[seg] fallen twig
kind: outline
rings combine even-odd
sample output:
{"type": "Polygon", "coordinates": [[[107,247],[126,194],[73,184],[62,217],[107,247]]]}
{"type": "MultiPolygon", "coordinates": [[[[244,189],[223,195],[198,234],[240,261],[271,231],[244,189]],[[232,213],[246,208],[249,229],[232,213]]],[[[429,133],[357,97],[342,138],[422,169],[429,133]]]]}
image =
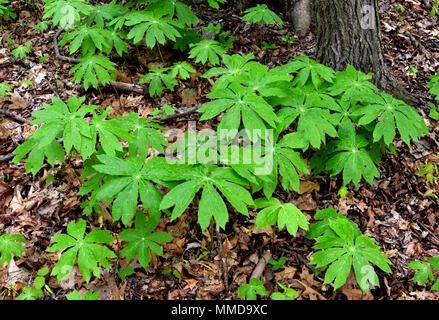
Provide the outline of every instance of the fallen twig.
{"type": "Polygon", "coordinates": [[[219,226],[217,223],[215,228],[217,241],[218,243],[218,250],[221,256],[223,267],[223,278],[225,290],[227,293],[229,289],[228,280],[228,271],[227,262],[224,250],[222,244],[222,240],[219,226]]]}
{"type": "Polygon", "coordinates": [[[439,237],[435,234],[425,225],[421,222],[418,221],[417,224],[421,227],[432,237],[438,242],[439,242],[439,237]]]}
{"type": "Polygon", "coordinates": [[[13,153],[9,153],[3,156],[0,156],[0,162],[5,162],[10,160],[14,158],[14,154],[13,153]]]}
{"type": "Polygon", "coordinates": [[[53,40],[53,43],[56,57],[60,60],[66,62],[74,64],[80,63],[82,61],[79,59],[77,59],[69,57],[64,56],[60,54],[58,44],[58,38],[60,35],[64,30],[65,29],[59,29],[56,33],[53,40]]]}
{"type": "Polygon", "coordinates": [[[266,251],[265,251],[261,258],[259,260],[257,264],[252,273],[250,278],[260,278],[262,275],[264,271],[267,264],[268,260],[270,260],[272,256],[271,252],[268,250],[266,251]]]}
{"type": "Polygon", "coordinates": [[[157,121],[165,122],[171,120],[172,120],[190,115],[196,112],[202,106],[194,106],[196,107],[191,107],[191,108],[183,112],[173,114],[168,116],[164,118],[158,117],[153,117],[152,120],[157,121]]]}
{"type": "Polygon", "coordinates": [[[4,110],[0,108],[0,115],[3,115],[9,118],[18,123],[23,124],[26,122],[26,119],[25,119],[20,116],[14,114],[8,111],[4,110]]]}

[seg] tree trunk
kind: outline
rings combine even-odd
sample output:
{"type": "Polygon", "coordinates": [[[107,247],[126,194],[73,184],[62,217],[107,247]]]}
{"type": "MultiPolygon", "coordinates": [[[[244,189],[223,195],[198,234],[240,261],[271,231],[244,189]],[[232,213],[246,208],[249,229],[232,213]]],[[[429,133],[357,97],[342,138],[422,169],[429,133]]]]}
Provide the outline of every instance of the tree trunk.
{"type": "Polygon", "coordinates": [[[265,1],[265,3],[273,3],[280,11],[284,13],[287,20],[293,23],[294,29],[298,36],[302,37],[306,35],[310,29],[312,18],[312,9],[311,11],[312,4],[312,0],[274,0],[270,1],[265,1]]]}
{"type": "Polygon", "coordinates": [[[356,68],[364,72],[374,72],[374,82],[382,89],[391,93],[400,98],[413,102],[407,93],[388,72],[385,64],[382,50],[378,0],[314,0],[314,7],[316,22],[317,54],[317,59],[324,64],[332,67],[337,70],[344,70],[349,63],[356,68]]]}

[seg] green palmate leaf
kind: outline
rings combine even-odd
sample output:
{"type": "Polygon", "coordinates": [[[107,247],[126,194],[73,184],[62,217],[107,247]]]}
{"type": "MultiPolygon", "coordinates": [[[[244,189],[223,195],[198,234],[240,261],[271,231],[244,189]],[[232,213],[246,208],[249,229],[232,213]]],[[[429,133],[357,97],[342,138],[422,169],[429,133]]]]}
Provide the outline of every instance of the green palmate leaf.
{"type": "Polygon", "coordinates": [[[93,6],[87,16],[87,25],[91,25],[94,21],[98,27],[104,27],[108,23],[119,17],[123,16],[129,12],[129,7],[122,4],[117,4],[116,1],[118,0],[112,0],[111,3],[107,3],[93,6]]]}
{"type": "Polygon", "coordinates": [[[252,300],[256,300],[258,295],[262,297],[267,296],[267,291],[264,286],[264,282],[259,279],[255,278],[252,278],[249,283],[250,284],[243,284],[238,288],[237,293],[237,297],[240,299],[252,300]]]}
{"type": "MultiPolygon", "coordinates": [[[[439,256],[434,256],[436,257],[431,257],[427,259],[431,266],[437,271],[439,271],[439,256]]],[[[438,277],[432,287],[431,290],[435,291],[439,291],[439,277],[438,277]]]]}
{"type": "Polygon", "coordinates": [[[9,264],[13,256],[19,257],[20,258],[25,250],[25,248],[19,243],[26,243],[26,239],[22,235],[16,234],[4,234],[0,236],[0,267],[5,263],[9,264]]]}
{"type": "Polygon", "coordinates": [[[422,117],[417,113],[415,109],[406,104],[404,101],[396,99],[387,94],[383,93],[381,97],[376,96],[372,103],[364,107],[357,110],[354,114],[361,116],[358,122],[359,125],[366,125],[373,122],[379,117],[373,133],[373,141],[376,142],[383,138],[386,145],[392,144],[396,134],[396,127],[397,127],[403,141],[408,145],[410,144],[410,139],[418,140],[422,134],[427,133],[428,129],[422,117]]]}
{"type": "Polygon", "coordinates": [[[195,59],[195,63],[199,63],[206,64],[207,60],[211,65],[215,65],[219,64],[219,56],[222,56],[225,52],[225,50],[218,41],[212,40],[201,40],[200,42],[196,43],[190,45],[190,54],[189,58],[195,59]]]}
{"type": "Polygon", "coordinates": [[[27,173],[31,172],[35,176],[39,172],[43,165],[46,158],[47,162],[53,167],[56,161],[64,162],[64,156],[65,156],[63,147],[56,141],[53,141],[46,145],[46,143],[43,143],[44,147],[40,146],[41,142],[31,136],[31,137],[13,151],[15,156],[12,161],[16,163],[20,162],[28,153],[28,156],[26,161],[25,168],[27,173]]]}
{"type": "Polygon", "coordinates": [[[174,49],[179,50],[183,52],[187,50],[191,44],[197,43],[201,41],[201,37],[197,30],[193,29],[188,29],[184,30],[179,30],[181,37],[177,38],[177,39],[173,47],[174,49]]]}
{"type": "Polygon", "coordinates": [[[96,192],[96,199],[99,201],[104,199],[113,204],[112,211],[114,221],[121,220],[124,225],[128,225],[134,217],[139,197],[143,205],[151,214],[155,215],[159,214],[159,207],[162,196],[151,181],[159,181],[155,169],[159,166],[164,165],[165,159],[156,157],[151,159],[145,163],[144,157],[131,156],[123,160],[115,156],[103,155],[98,155],[97,159],[101,162],[93,166],[96,171],[106,175],[105,182],[101,188],[96,192]]]}
{"type": "Polygon", "coordinates": [[[282,293],[280,292],[273,292],[270,297],[272,301],[273,300],[284,300],[282,301],[294,300],[298,295],[297,291],[291,288],[289,288],[278,282],[278,284],[283,291],[282,293]]]}
{"type": "Polygon", "coordinates": [[[296,75],[292,84],[296,86],[303,87],[310,78],[313,85],[317,90],[325,81],[328,83],[333,83],[335,76],[334,70],[324,65],[320,64],[314,60],[306,56],[296,56],[294,61],[280,67],[277,69],[280,71],[297,74],[296,75]]]}
{"type": "Polygon", "coordinates": [[[113,46],[121,57],[123,53],[127,53],[128,49],[125,43],[116,31],[112,31],[96,26],[91,27],[85,24],[83,24],[72,30],[67,32],[59,44],[61,46],[63,46],[69,42],[71,43],[69,47],[70,53],[76,53],[81,47],[82,56],[94,55],[97,50],[110,54],[113,48],[113,46]]]}
{"type": "Polygon", "coordinates": [[[0,17],[1,17],[5,20],[3,21],[8,21],[11,19],[16,19],[16,15],[14,11],[13,7],[9,6],[10,0],[0,0],[0,17]]]}
{"type": "Polygon", "coordinates": [[[45,285],[45,275],[46,277],[49,273],[49,268],[46,266],[39,270],[33,284],[34,288],[38,289],[42,289],[45,285]]]}
{"type": "Polygon", "coordinates": [[[109,107],[105,110],[101,110],[101,114],[94,114],[92,121],[93,125],[91,129],[92,135],[93,140],[96,141],[96,135],[99,134],[99,139],[100,145],[106,154],[113,156],[118,152],[124,151],[119,139],[130,139],[129,129],[123,127],[119,119],[107,119],[108,114],[111,112],[111,108],[109,107]]]}
{"type": "Polygon", "coordinates": [[[94,300],[98,300],[99,296],[99,291],[94,292],[92,291],[86,291],[83,296],[82,296],[80,292],[75,289],[75,290],[70,293],[66,295],[67,300],[74,300],[72,301],[79,300],[89,300],[87,301],[94,300]]]}
{"type": "Polygon", "coordinates": [[[181,36],[180,32],[177,29],[182,27],[182,26],[164,13],[159,13],[152,11],[145,10],[143,11],[139,11],[133,12],[127,15],[126,25],[132,27],[132,28],[126,37],[131,40],[136,44],[145,38],[146,45],[151,48],[155,47],[157,43],[164,45],[167,38],[174,42],[181,36]]]}
{"type": "Polygon", "coordinates": [[[219,4],[223,4],[227,2],[227,0],[207,0],[208,3],[210,7],[211,7],[218,10],[219,8],[219,4]]]}
{"type": "Polygon", "coordinates": [[[159,225],[159,220],[152,218],[147,219],[145,215],[141,212],[139,212],[136,217],[134,229],[125,229],[120,235],[123,241],[127,242],[127,246],[121,251],[121,255],[125,257],[130,261],[137,257],[141,266],[147,269],[150,261],[151,252],[159,256],[163,256],[163,250],[160,244],[167,243],[173,240],[171,235],[165,232],[154,232],[154,229],[159,225]]]}
{"type": "Polygon", "coordinates": [[[124,268],[122,268],[116,271],[117,274],[121,281],[124,282],[126,278],[136,273],[133,267],[132,266],[128,266],[124,268]]]}
{"type": "Polygon", "coordinates": [[[235,39],[234,37],[230,35],[232,33],[229,31],[221,31],[221,24],[219,23],[214,26],[211,22],[207,27],[202,27],[202,29],[209,33],[213,35],[214,34],[217,36],[218,40],[225,49],[230,49],[233,47],[233,43],[235,39]]]}
{"type": "MultiPolygon", "coordinates": [[[[434,104],[430,103],[429,105],[430,105],[429,117],[434,120],[438,121],[439,119],[439,112],[434,104]]],[[[0,83],[0,97],[1,95],[1,85],[0,83]]]]}
{"type": "Polygon", "coordinates": [[[169,69],[165,68],[157,69],[159,68],[152,68],[149,73],[140,79],[140,83],[143,84],[150,81],[149,86],[149,93],[152,98],[156,93],[158,96],[162,96],[163,85],[165,85],[169,90],[173,91],[175,86],[179,84],[178,83],[174,76],[167,73],[169,69]]]}
{"type": "Polygon", "coordinates": [[[228,220],[228,211],[223,199],[220,194],[221,193],[235,209],[243,215],[248,216],[248,211],[247,206],[254,204],[251,195],[245,188],[247,182],[239,176],[230,168],[222,167],[218,167],[214,165],[199,165],[191,166],[175,164],[169,167],[170,177],[165,180],[185,181],[172,188],[170,192],[164,197],[160,205],[160,209],[163,210],[174,207],[171,217],[172,221],[181,216],[192,201],[197,193],[202,189],[202,193],[198,210],[198,221],[203,231],[208,227],[212,218],[223,230],[228,220]]]}
{"type": "Polygon", "coordinates": [[[95,110],[98,106],[90,105],[81,106],[85,100],[85,97],[79,98],[73,96],[68,100],[67,105],[59,98],[53,98],[51,105],[47,104],[43,104],[44,109],[32,113],[35,119],[31,124],[41,124],[41,127],[34,132],[29,138],[14,151],[15,156],[13,162],[17,163],[30,151],[26,164],[26,172],[32,171],[34,176],[41,168],[46,157],[48,162],[52,167],[56,160],[64,162],[64,150],[56,139],[62,137],[65,150],[68,155],[74,147],[82,156],[85,160],[94,150],[95,141],[93,139],[89,124],[84,118],[86,114],[95,110]]]}
{"type": "MultiPolygon", "coordinates": [[[[281,270],[284,269],[284,265],[286,261],[286,257],[284,256],[283,256],[277,260],[273,259],[269,259],[268,264],[272,265],[272,270],[275,271],[281,270]]],[[[257,200],[254,202],[257,203],[257,200]]]]}
{"type": "Polygon", "coordinates": [[[439,271],[439,256],[434,257],[427,258],[428,262],[417,260],[411,261],[408,265],[410,269],[415,270],[415,274],[412,280],[420,285],[425,286],[429,282],[434,282],[431,288],[432,291],[439,291],[439,278],[437,278],[435,282],[435,276],[432,269],[439,271]]]}
{"type": "MultiPolygon", "coordinates": [[[[110,111],[109,107],[103,114],[93,116],[93,130],[99,134],[99,140],[103,150],[107,154],[114,157],[122,148],[120,141],[121,138],[129,143],[128,151],[130,155],[139,157],[139,159],[145,159],[149,153],[149,147],[153,148],[162,153],[164,152],[163,146],[167,145],[167,141],[161,133],[155,129],[159,126],[147,119],[139,118],[138,114],[132,113],[117,119],[106,120],[105,115],[110,111]]],[[[79,194],[84,195],[91,193],[90,199],[82,203],[81,206],[84,210],[84,214],[89,215],[94,211],[100,214],[101,210],[100,203],[101,198],[98,198],[98,192],[100,192],[101,184],[105,177],[104,173],[97,172],[93,167],[97,162],[96,156],[91,160],[85,161],[83,174],[82,178],[87,180],[81,187],[79,194]]]]}
{"type": "Polygon", "coordinates": [[[252,61],[245,66],[246,72],[238,76],[238,81],[249,89],[250,91],[257,92],[264,97],[287,97],[291,96],[291,92],[288,90],[291,85],[292,76],[289,73],[281,72],[277,68],[269,70],[265,65],[252,61]]]}
{"type": "Polygon", "coordinates": [[[81,62],[76,65],[70,70],[70,74],[74,74],[73,80],[77,83],[83,81],[85,90],[92,86],[97,90],[99,83],[104,86],[110,83],[116,79],[116,72],[115,65],[108,57],[95,55],[89,55],[84,57],[81,62]]]}
{"type": "Polygon", "coordinates": [[[326,168],[332,175],[336,175],[343,171],[343,181],[344,185],[348,185],[351,181],[356,185],[360,182],[362,177],[371,185],[374,177],[378,177],[379,173],[370,155],[366,149],[369,143],[364,136],[356,133],[354,125],[349,121],[345,121],[340,127],[338,132],[339,140],[336,140],[330,143],[327,148],[331,158],[327,161],[326,168]]]}
{"type": "Polygon", "coordinates": [[[0,97],[3,97],[8,93],[12,91],[12,86],[6,82],[2,82],[1,84],[0,82],[0,97]]]}
{"type": "Polygon", "coordinates": [[[197,111],[203,114],[199,120],[207,120],[217,116],[224,111],[228,110],[221,122],[218,129],[238,130],[241,123],[241,118],[245,129],[247,129],[250,137],[255,138],[253,129],[261,131],[265,128],[267,123],[270,127],[275,127],[278,119],[271,105],[267,103],[264,99],[253,92],[248,91],[242,86],[236,83],[232,83],[227,89],[220,89],[211,92],[208,96],[211,99],[216,99],[206,104],[197,111]]]}
{"type": "Polygon", "coordinates": [[[225,88],[231,83],[238,80],[240,76],[248,71],[249,65],[249,61],[254,59],[254,55],[255,54],[251,53],[244,56],[237,54],[231,56],[227,55],[222,55],[222,60],[224,64],[224,67],[217,67],[209,69],[203,76],[205,78],[210,78],[220,76],[215,82],[212,88],[212,91],[225,88]]]}
{"type": "Polygon", "coordinates": [[[270,199],[278,185],[280,175],[282,188],[287,191],[293,190],[299,192],[300,174],[309,174],[310,172],[306,163],[301,156],[297,149],[304,149],[307,145],[304,139],[295,131],[284,136],[276,142],[277,134],[274,136],[267,134],[263,142],[256,141],[253,147],[240,148],[238,153],[230,149],[229,151],[233,156],[231,160],[226,161],[221,157],[223,163],[231,165],[234,170],[241,176],[252,183],[253,188],[262,186],[265,198],[270,199]],[[257,147],[260,143],[261,147],[257,147]]]}
{"type": "MultiPolygon", "coordinates": [[[[300,153],[294,150],[297,149],[303,149],[306,147],[306,143],[299,133],[291,133],[286,135],[274,146],[272,182],[277,181],[278,173],[282,177],[281,182],[282,187],[288,191],[291,187],[294,191],[299,192],[299,172],[305,174],[309,174],[310,172],[307,165],[301,157],[300,153]]],[[[264,183],[264,193],[269,199],[274,191],[274,183],[264,183]]]]}
{"type": "Polygon", "coordinates": [[[348,65],[346,71],[340,71],[336,73],[336,76],[332,86],[328,90],[330,95],[335,96],[341,96],[341,100],[349,100],[354,104],[357,102],[364,102],[366,103],[375,98],[376,94],[378,90],[370,81],[373,77],[371,73],[365,74],[361,72],[356,70],[352,65],[348,65]]]}
{"type": "Polygon", "coordinates": [[[353,105],[349,101],[337,100],[331,97],[318,94],[319,98],[321,98],[324,103],[328,103],[328,108],[334,113],[331,113],[332,119],[334,124],[339,125],[347,121],[350,122],[355,122],[359,117],[355,113],[359,107],[357,104],[353,105]]]}
{"type": "Polygon", "coordinates": [[[130,143],[129,148],[129,154],[145,158],[149,152],[149,146],[160,153],[164,153],[164,147],[169,144],[163,135],[156,129],[166,130],[148,119],[142,118],[137,114],[132,112],[125,116],[121,117],[116,121],[123,130],[131,132],[130,134],[123,136],[124,140],[130,143]]]}
{"type": "Polygon", "coordinates": [[[93,115],[93,125],[91,129],[93,134],[93,139],[96,140],[96,134],[99,134],[99,141],[100,145],[106,154],[113,156],[118,152],[123,151],[120,138],[130,143],[129,148],[130,154],[137,155],[146,158],[149,146],[162,153],[164,152],[163,146],[167,146],[167,141],[161,133],[155,129],[162,129],[149,119],[140,118],[138,114],[132,112],[125,116],[120,117],[116,119],[107,119],[108,115],[111,111],[111,107],[101,111],[101,113],[93,115]]]}
{"type": "MultiPolygon", "coordinates": [[[[325,208],[327,209],[318,210],[315,214],[313,219],[317,221],[312,224],[305,238],[312,239],[316,239],[324,234],[329,228],[329,223],[332,219],[336,219],[339,217],[343,218],[345,216],[332,208],[325,208]]],[[[355,223],[351,222],[354,228],[355,228],[355,223]]]]}
{"type": "MultiPolygon", "coordinates": [[[[35,27],[35,30],[38,30],[44,32],[48,30],[49,26],[47,21],[41,21],[37,23],[35,27]]],[[[41,62],[42,64],[41,60],[42,61],[41,59],[45,59],[45,56],[44,56],[40,58],[40,64],[41,62]]]]}
{"type": "Polygon", "coordinates": [[[435,270],[439,271],[439,256],[434,256],[436,257],[431,257],[427,259],[428,261],[435,270]]]}
{"type": "Polygon", "coordinates": [[[24,45],[20,46],[13,50],[12,49],[12,54],[14,57],[22,59],[22,60],[26,58],[27,54],[29,54],[31,51],[31,46],[30,48],[31,43],[29,42],[28,42],[24,45]]]}
{"type": "Polygon", "coordinates": [[[413,280],[419,284],[424,286],[427,282],[428,281],[432,281],[434,280],[434,276],[431,268],[429,264],[426,262],[418,260],[414,260],[416,261],[411,261],[408,265],[409,268],[416,271],[413,280]]]}
{"type": "Polygon", "coordinates": [[[81,219],[76,223],[71,221],[67,227],[67,234],[62,234],[52,237],[54,244],[46,250],[49,252],[54,252],[63,251],[59,259],[57,265],[52,269],[51,276],[57,276],[58,281],[61,281],[68,277],[76,262],[77,262],[80,271],[87,283],[90,281],[91,273],[96,277],[100,278],[100,273],[99,264],[106,268],[111,268],[108,259],[116,258],[115,253],[102,244],[109,244],[116,239],[110,235],[109,231],[96,229],[86,235],[86,221],[81,219]]]}
{"type": "Polygon", "coordinates": [[[169,74],[172,78],[176,78],[179,75],[180,79],[185,80],[190,78],[190,74],[195,73],[196,71],[193,66],[189,63],[185,61],[180,62],[176,63],[170,68],[169,74]]]}
{"type": "MultiPolygon", "coordinates": [[[[303,139],[305,141],[313,147],[319,149],[326,141],[326,135],[333,137],[337,137],[337,132],[334,125],[329,111],[326,107],[322,107],[322,100],[316,100],[315,96],[309,95],[301,89],[297,88],[293,89],[290,89],[292,96],[287,98],[272,99],[272,104],[277,105],[282,105],[283,107],[277,114],[278,118],[282,120],[281,126],[277,129],[281,131],[287,128],[297,119],[297,131],[303,139]]],[[[308,148],[306,145],[304,149],[308,148]]]]}
{"type": "Polygon", "coordinates": [[[435,98],[437,101],[439,98],[439,74],[435,74],[431,79],[426,85],[427,88],[429,88],[429,93],[431,93],[435,98]]]}
{"type": "Polygon", "coordinates": [[[45,0],[44,10],[44,14],[43,19],[51,18],[52,16],[54,26],[58,26],[62,29],[67,29],[73,26],[79,22],[82,15],[83,16],[88,15],[92,8],[86,0],[45,0]]]}
{"type": "Polygon", "coordinates": [[[32,286],[28,286],[24,288],[23,289],[22,293],[15,299],[17,300],[35,300],[43,297],[43,293],[42,289],[45,285],[45,276],[47,276],[49,272],[49,268],[47,266],[40,269],[37,273],[37,277],[35,278],[32,286]]]}
{"type": "Polygon", "coordinates": [[[324,220],[315,228],[311,228],[310,232],[317,243],[314,247],[317,251],[313,255],[312,263],[318,268],[326,268],[325,277],[325,283],[333,283],[335,291],[344,285],[353,267],[354,273],[358,284],[362,291],[368,293],[371,287],[379,286],[378,278],[372,265],[376,266],[380,269],[387,273],[391,272],[390,267],[391,263],[385,255],[380,250],[373,239],[362,235],[357,226],[342,215],[330,209],[328,209],[315,216],[315,220],[324,220]]]}
{"type": "Polygon", "coordinates": [[[305,215],[292,203],[281,203],[277,198],[272,198],[269,200],[262,198],[255,200],[255,204],[256,208],[261,209],[256,219],[256,228],[262,228],[274,225],[277,222],[280,231],[286,227],[286,228],[290,235],[296,236],[299,227],[304,230],[308,230],[308,226],[309,224],[305,215]]]}
{"type": "Polygon", "coordinates": [[[36,300],[43,297],[43,293],[41,289],[34,288],[29,286],[25,286],[27,287],[24,287],[22,293],[18,296],[17,296],[16,300],[23,301],[21,300],[26,300],[31,301],[36,300]]]}
{"type": "Polygon", "coordinates": [[[169,0],[151,0],[147,10],[162,14],[173,18],[175,14],[180,22],[185,25],[190,26],[198,23],[198,19],[194,12],[186,4],[181,1],[169,0]]]}
{"type": "Polygon", "coordinates": [[[272,11],[264,4],[260,4],[246,10],[245,14],[242,18],[243,21],[258,24],[268,25],[272,25],[277,23],[281,27],[283,23],[279,16],[272,11]]]}

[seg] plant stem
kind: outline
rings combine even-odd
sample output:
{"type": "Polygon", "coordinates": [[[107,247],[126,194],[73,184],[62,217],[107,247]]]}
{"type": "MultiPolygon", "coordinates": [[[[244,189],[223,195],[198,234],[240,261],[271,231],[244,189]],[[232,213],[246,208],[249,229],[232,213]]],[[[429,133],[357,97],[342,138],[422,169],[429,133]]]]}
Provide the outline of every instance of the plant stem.
{"type": "Polygon", "coordinates": [[[220,225],[216,224],[216,230],[215,228],[216,234],[216,236],[218,244],[218,250],[222,260],[223,268],[223,278],[225,290],[227,293],[229,289],[228,278],[228,269],[226,257],[222,244],[222,240],[219,226],[220,225]]]}
{"type": "Polygon", "coordinates": [[[157,48],[161,59],[164,64],[165,62],[160,49],[160,45],[158,44],[157,43],[157,48]]]}

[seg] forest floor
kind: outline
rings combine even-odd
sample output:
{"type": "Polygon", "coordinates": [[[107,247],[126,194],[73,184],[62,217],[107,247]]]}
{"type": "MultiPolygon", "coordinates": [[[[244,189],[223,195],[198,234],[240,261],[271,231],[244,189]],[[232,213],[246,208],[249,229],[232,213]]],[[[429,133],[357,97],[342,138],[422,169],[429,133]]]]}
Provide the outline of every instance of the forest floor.
{"type": "MultiPolygon", "coordinates": [[[[380,286],[367,295],[363,294],[352,277],[334,296],[332,290],[307,262],[312,252],[312,243],[304,238],[303,232],[293,239],[286,232],[274,233],[272,229],[254,229],[254,219],[246,219],[238,214],[233,215],[224,233],[223,245],[228,267],[230,290],[225,291],[221,257],[209,232],[202,233],[197,225],[195,209],[191,208],[175,223],[166,215],[159,226],[173,235],[174,241],[164,246],[165,257],[153,259],[148,271],[136,268],[136,274],[121,282],[114,272],[104,271],[103,277],[86,284],[77,271],[59,285],[54,277],[48,284],[54,293],[45,292],[49,298],[61,299],[74,288],[99,290],[103,299],[236,299],[236,290],[240,284],[245,283],[264,253],[270,252],[275,259],[286,256],[285,270],[274,273],[268,265],[264,272],[268,291],[279,281],[293,286],[299,293],[298,299],[439,299],[439,293],[431,293],[413,282],[413,273],[407,267],[409,261],[439,255],[439,223],[438,204],[425,197],[428,192],[439,194],[439,184],[430,185],[415,172],[428,162],[435,162],[439,146],[439,125],[428,117],[429,104],[432,100],[425,85],[439,67],[439,21],[417,0],[382,1],[380,10],[385,58],[389,70],[419,102],[416,106],[430,128],[430,133],[409,148],[400,141],[396,143],[397,155],[386,154],[379,169],[380,177],[371,185],[361,183],[342,200],[336,194],[342,182],[327,175],[319,175],[301,182],[301,193],[279,193],[280,199],[294,203],[311,219],[316,210],[331,206],[348,215],[366,235],[373,237],[392,261],[392,275],[379,272],[380,286]],[[405,6],[405,13],[399,15],[394,8],[398,4],[405,6]],[[418,73],[410,73],[414,66],[418,73]]],[[[124,92],[111,87],[86,91],[73,84],[68,71],[72,66],[55,58],[53,43],[55,31],[35,31],[35,26],[41,19],[42,9],[36,1],[30,7],[24,4],[17,20],[2,27],[0,53],[0,82],[6,81],[13,85],[13,94],[0,100],[0,107],[29,120],[33,112],[56,96],[66,99],[72,95],[86,96],[89,103],[113,108],[112,113],[117,116],[134,110],[146,118],[157,105],[170,104],[180,111],[206,101],[205,95],[212,83],[198,75],[182,83],[174,93],[166,92],[159,101],[140,94],[124,92]],[[23,63],[15,60],[8,49],[8,36],[18,44],[32,40],[32,51],[23,63]],[[48,57],[44,63],[38,63],[43,56],[48,57]]],[[[80,185],[81,163],[72,158],[59,168],[52,183],[46,187],[47,167],[34,177],[25,173],[24,164],[13,164],[8,160],[0,162],[0,222],[0,233],[9,232],[22,234],[28,240],[24,257],[0,269],[0,292],[12,281],[18,281],[18,289],[25,286],[41,267],[55,265],[58,255],[45,252],[53,235],[64,231],[68,223],[82,216],[80,205],[83,198],[77,194],[80,185]]],[[[220,13],[208,10],[204,11],[205,23],[221,23],[223,30],[229,30],[235,38],[232,54],[254,52],[257,60],[273,67],[288,61],[300,53],[315,57],[315,38],[312,32],[290,44],[282,41],[282,35],[295,32],[288,22],[281,28],[264,28],[264,40],[275,45],[275,49],[262,50],[255,45],[256,29],[240,21],[240,12],[227,5],[220,13]]],[[[155,52],[149,53],[140,49],[129,58],[118,62],[118,81],[136,83],[149,67],[163,65],[155,52]]],[[[22,140],[36,129],[28,122],[21,124],[4,117],[0,119],[0,158],[11,153],[22,140]]],[[[108,230],[117,231],[120,227],[111,224],[111,213],[107,208],[101,216],[92,216],[87,219],[93,226],[105,226],[108,230]]],[[[185,128],[188,118],[182,118],[163,124],[169,128],[185,128]]],[[[164,51],[164,59],[171,61],[181,60],[175,53],[164,51]]],[[[126,266],[126,261],[113,261],[113,270],[126,266]]],[[[213,121],[198,125],[200,129],[214,127],[218,124],[213,121]]],[[[121,251],[120,240],[111,248],[117,253],[121,251]]]]}

